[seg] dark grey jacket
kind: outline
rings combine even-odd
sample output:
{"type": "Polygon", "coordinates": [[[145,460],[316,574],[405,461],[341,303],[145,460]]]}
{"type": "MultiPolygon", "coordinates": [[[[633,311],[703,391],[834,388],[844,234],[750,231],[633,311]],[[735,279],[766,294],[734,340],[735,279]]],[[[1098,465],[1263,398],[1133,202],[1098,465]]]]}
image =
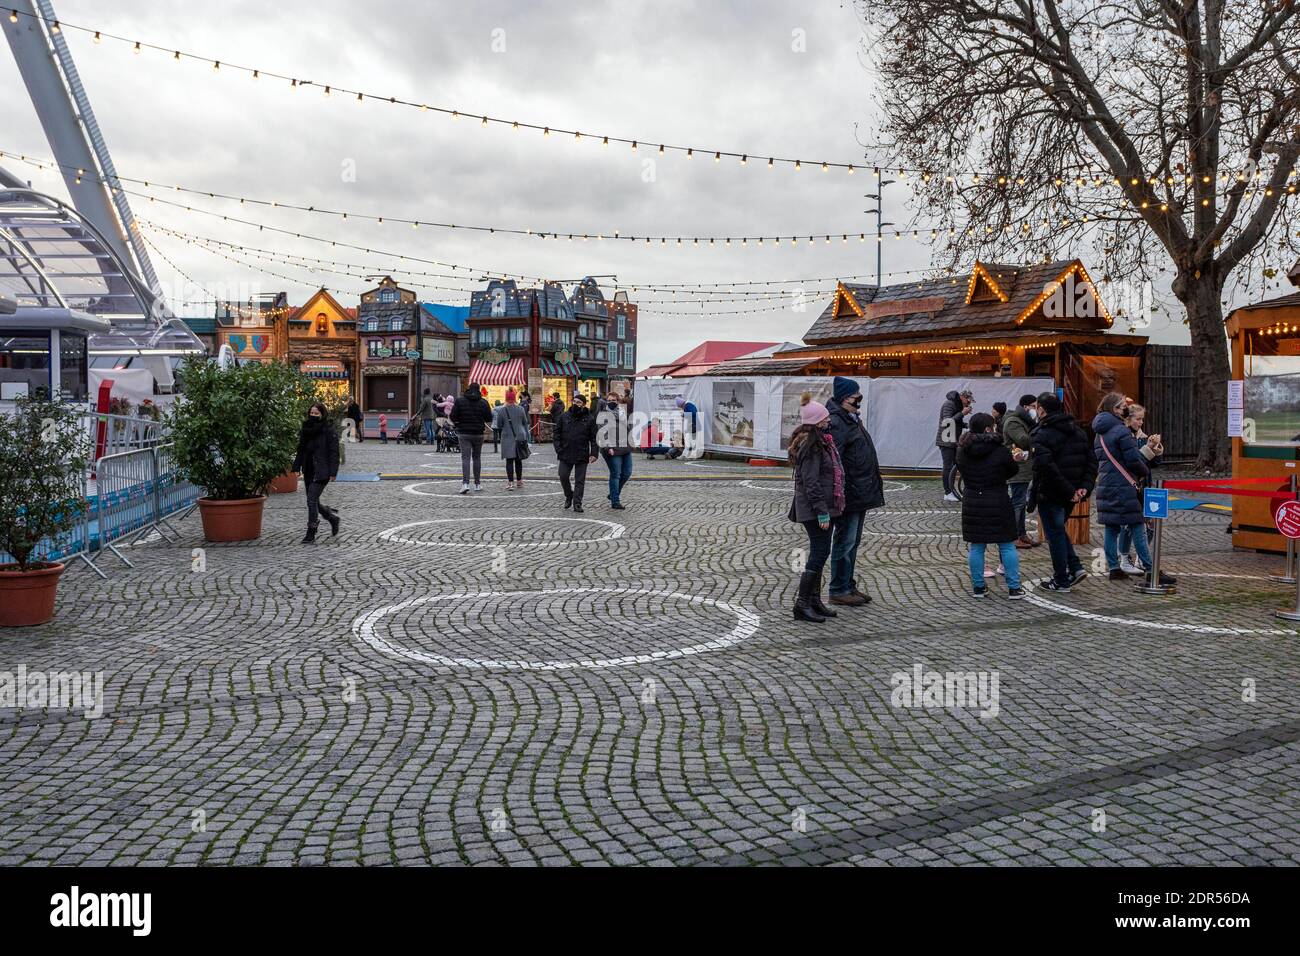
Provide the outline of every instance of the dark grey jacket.
{"type": "Polygon", "coordinates": [[[794,499],[792,507],[793,520],[800,522],[815,520],[821,515],[836,517],[843,513],[843,506],[837,507],[834,498],[835,471],[839,465],[831,451],[827,448],[821,431],[814,426],[803,425],[796,430],[791,439],[792,462],[794,469],[794,499]]]}
{"type": "Polygon", "coordinates": [[[964,425],[961,397],[957,391],[953,390],[947,393],[941,409],[935,444],[940,447],[956,447],[964,425]],[[949,433],[945,435],[945,425],[951,419],[953,423],[949,433]]]}

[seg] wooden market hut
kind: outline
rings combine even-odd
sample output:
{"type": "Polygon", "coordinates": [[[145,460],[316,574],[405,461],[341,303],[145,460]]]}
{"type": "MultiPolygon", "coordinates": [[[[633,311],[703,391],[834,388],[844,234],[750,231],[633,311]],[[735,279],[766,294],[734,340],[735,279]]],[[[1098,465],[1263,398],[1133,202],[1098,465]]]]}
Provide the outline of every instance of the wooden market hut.
{"type": "Polygon", "coordinates": [[[804,348],[784,350],[768,359],[738,359],[713,367],[711,375],[809,375],[961,377],[982,376],[1049,377],[1064,389],[1066,409],[1088,421],[1101,395],[1114,389],[1142,398],[1146,336],[1111,333],[1112,319],[1080,259],[1025,265],[976,262],[967,278],[943,277],[883,287],[840,282],[831,301],[804,336],[804,348]]]}
{"type": "MultiPolygon", "coordinates": [[[[1255,359],[1282,356],[1300,356],[1300,292],[1293,293],[1234,309],[1224,321],[1231,348],[1231,378],[1240,381],[1262,372],[1255,359]]],[[[1283,408],[1254,407],[1265,398],[1254,399],[1251,388],[1245,387],[1245,416],[1252,431],[1251,442],[1239,437],[1232,438],[1232,473],[1234,478],[1278,478],[1277,491],[1288,487],[1290,477],[1300,472],[1300,445],[1293,440],[1300,437],[1300,416],[1293,405],[1283,408]]],[[[1233,496],[1231,525],[1233,546],[1272,551],[1285,551],[1285,540],[1276,530],[1268,498],[1233,496]]],[[[1300,287],[1300,263],[1290,273],[1291,282],[1300,287]]]]}

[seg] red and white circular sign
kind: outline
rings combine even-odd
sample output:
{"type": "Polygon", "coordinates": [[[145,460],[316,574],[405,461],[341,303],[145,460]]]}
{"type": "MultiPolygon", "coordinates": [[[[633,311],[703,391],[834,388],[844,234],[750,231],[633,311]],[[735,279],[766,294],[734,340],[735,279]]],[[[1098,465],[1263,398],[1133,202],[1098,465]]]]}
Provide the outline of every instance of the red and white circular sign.
{"type": "Polygon", "coordinates": [[[1282,501],[1276,512],[1275,522],[1280,533],[1289,538],[1300,538],[1300,501],[1282,501]]]}

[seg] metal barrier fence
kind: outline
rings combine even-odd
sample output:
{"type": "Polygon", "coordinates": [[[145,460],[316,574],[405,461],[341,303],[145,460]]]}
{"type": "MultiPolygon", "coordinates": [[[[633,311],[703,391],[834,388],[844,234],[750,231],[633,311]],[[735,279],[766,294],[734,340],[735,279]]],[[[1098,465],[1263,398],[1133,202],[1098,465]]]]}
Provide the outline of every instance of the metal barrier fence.
{"type": "Polygon", "coordinates": [[[166,441],[167,434],[164,422],[158,420],[87,411],[78,413],[97,458],[137,449],[153,447],[166,441]]]}
{"type": "MultiPolygon", "coordinates": [[[[167,443],[103,456],[97,463],[94,494],[82,493],[85,506],[80,520],[70,529],[54,538],[42,540],[32,554],[37,560],[48,561],[80,558],[102,577],[108,576],[97,562],[109,551],[129,567],[134,566],[116,544],[132,534],[131,544],[155,530],[162,535],[177,533],[167,522],[168,517],[192,507],[202,492],[179,472],[174,459],[174,446],[167,443]]],[[[10,556],[0,553],[0,564],[12,560],[10,556]]]]}

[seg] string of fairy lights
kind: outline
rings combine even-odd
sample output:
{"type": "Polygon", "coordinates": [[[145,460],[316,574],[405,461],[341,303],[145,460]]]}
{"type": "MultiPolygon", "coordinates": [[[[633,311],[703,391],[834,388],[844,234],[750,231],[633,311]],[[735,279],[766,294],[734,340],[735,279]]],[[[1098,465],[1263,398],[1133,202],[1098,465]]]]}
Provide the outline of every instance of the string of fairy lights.
{"type": "MultiPolygon", "coordinates": [[[[221,249],[262,260],[301,268],[311,272],[327,272],[359,278],[387,275],[401,278],[409,284],[420,278],[452,278],[470,283],[469,278],[411,270],[392,264],[387,265],[354,263],[259,248],[177,230],[146,219],[140,219],[141,224],[154,231],[190,244],[221,249]]],[[[796,283],[793,287],[777,291],[766,289],[747,290],[693,289],[662,290],[635,285],[620,286],[644,303],[709,303],[786,301],[798,304],[808,297],[829,295],[835,291],[836,283],[854,279],[829,277],[813,282],[809,280],[785,280],[796,283]]],[[[481,282],[467,287],[426,284],[421,287],[467,294],[482,286],[481,282]]],[[[887,275],[896,276],[930,272],[934,278],[942,274],[937,270],[898,270],[887,275]]]]}
{"type": "MultiPolygon", "coordinates": [[[[145,40],[131,38],[89,26],[50,19],[36,13],[11,9],[8,18],[15,23],[23,16],[44,22],[53,34],[71,30],[90,35],[96,45],[106,40],[128,45],[137,56],[147,51],[165,54],[173,63],[198,62],[210,67],[210,74],[241,73],[256,81],[277,81],[291,91],[317,90],[325,97],[351,99],[360,104],[389,104],[487,127],[493,126],[541,133],[543,137],[628,147],[632,152],[647,151],[657,155],[678,154],[690,159],[711,157],[716,165],[726,159],[740,166],[763,165],[772,170],[778,165],[797,171],[806,167],[827,172],[838,170],[851,175],[860,170],[870,170],[874,176],[895,175],[904,180],[911,176],[928,182],[937,177],[948,183],[992,186],[1025,185],[1028,178],[1009,170],[953,170],[938,161],[929,168],[907,167],[876,160],[859,163],[759,155],[749,151],[662,142],[646,137],[633,137],[563,128],[555,125],[489,115],[483,113],[371,92],[246,65],[145,40]]],[[[1060,189],[1124,187],[1124,181],[1094,166],[1083,165],[1076,168],[1063,168],[1038,183],[1060,189]]],[[[1262,178],[1265,172],[1255,163],[1236,169],[1219,168],[1217,178],[1233,189],[1236,184],[1262,178]]],[[[1194,175],[1135,178],[1130,186],[1143,182],[1150,186],[1195,185],[1194,175]]],[[[1203,185],[1212,180],[1206,175],[1203,185]]]]}
{"type": "MultiPolygon", "coordinates": [[[[766,236],[676,235],[648,235],[626,234],[621,230],[597,233],[460,223],[332,209],[286,201],[256,198],[180,185],[120,176],[111,183],[104,177],[88,177],[85,169],[75,169],[74,185],[81,185],[86,178],[110,188],[190,212],[197,208],[189,204],[126,188],[121,183],[132,183],[148,189],[161,189],[249,206],[288,210],[382,226],[386,224],[452,230],[557,241],[622,241],[680,247],[780,246],[783,242],[796,247],[801,243],[847,244],[855,238],[860,244],[872,240],[880,243],[887,236],[897,241],[906,238],[934,241],[944,237],[979,235],[979,227],[947,228],[895,228],[879,230],[873,234],[865,232],[831,232],[766,236]]],[[[1005,224],[1000,231],[1007,236],[1015,234],[1022,238],[1035,238],[1039,231],[1107,221],[1107,217],[1084,213],[1075,218],[1064,216],[1054,221],[1048,217],[1029,217],[1005,224]]],[[[10,158],[43,169],[72,173],[73,167],[19,153],[0,150],[0,158],[10,158]]],[[[986,223],[983,234],[991,238],[1000,230],[986,223]]],[[[1286,195],[1295,195],[1300,185],[1292,182],[1285,188],[1286,195]]],[[[1125,198],[1117,205],[1120,210],[1132,209],[1125,198]]],[[[1168,203],[1159,203],[1161,211],[1168,211],[1168,203]]],[[[1146,209],[1151,204],[1144,200],[1139,206],[1146,209]]],[[[1271,196],[1272,188],[1267,186],[1264,191],[1271,196]]]]}
{"type": "MultiPolygon", "coordinates": [[[[587,234],[559,229],[531,229],[383,216],[374,213],[328,209],[297,203],[228,194],[184,185],[114,176],[113,181],[77,169],[74,184],[86,181],[160,204],[288,236],[452,270],[451,275],[403,270],[402,274],[422,278],[444,278],[461,282],[474,281],[470,273],[515,278],[527,282],[544,282],[544,278],[388,253],[243,219],[125,187],[123,183],[221,201],[373,223],[378,226],[393,225],[528,237],[554,241],[626,241],[665,246],[818,246],[870,241],[955,238],[981,234],[981,226],[950,227],[946,229],[896,228],[873,232],[831,232],[766,236],[634,235],[615,230],[587,234]]],[[[211,64],[213,74],[234,71],[249,74],[252,78],[285,81],[291,89],[317,89],[327,96],[351,97],[360,103],[388,103],[475,122],[480,126],[507,125],[516,130],[540,131],[544,136],[628,146],[633,150],[680,153],[689,158],[713,156],[715,162],[738,159],[741,166],[750,164],[785,165],[797,170],[807,167],[896,177],[905,181],[911,177],[927,184],[935,179],[956,185],[1024,186],[1027,178],[1010,172],[944,170],[939,162],[931,169],[913,168],[874,161],[862,164],[811,161],[806,159],[755,156],[746,152],[661,143],[610,135],[585,133],[544,124],[516,121],[362,91],[219,60],[77,24],[63,23],[25,12],[9,11],[12,23],[25,15],[44,21],[54,34],[66,29],[92,35],[96,44],[108,40],[130,44],[136,54],[154,50],[169,54],[174,62],[195,61],[211,64]]],[[[1130,177],[1127,181],[1093,168],[1062,170],[1050,180],[1058,189],[1119,187],[1197,185],[1197,196],[1205,206],[1211,201],[1202,187],[1218,181],[1227,190],[1239,190],[1244,197],[1274,196],[1274,186],[1260,182],[1266,171],[1253,162],[1241,169],[1219,169],[1216,176],[1204,175],[1199,186],[1194,176],[1130,177]]],[[[694,307],[722,303],[788,300],[794,291],[738,290],[734,286],[777,286],[803,282],[875,279],[871,274],[859,276],[830,276],[812,280],[747,280],[736,282],[643,284],[639,287],[649,302],[690,302],[694,307]],[[670,297],[655,298],[656,292],[670,297]]],[[[223,247],[242,255],[305,270],[363,279],[380,272],[396,272],[323,259],[309,265],[310,258],[230,243],[211,249],[219,240],[183,239],[215,255],[223,247]],[[364,269],[361,274],[336,269],[364,269]]],[[[1115,221],[1111,216],[1083,213],[1076,217],[1027,217],[998,227],[983,225],[982,234],[987,237],[1016,235],[1023,239],[1050,238],[1052,229],[1115,221]]],[[[666,314],[701,315],[728,315],[762,311],[786,311],[788,305],[717,311],[655,309],[666,314]]],[[[1153,195],[1140,201],[1118,200],[1116,207],[1135,216],[1139,208],[1170,211],[1170,204],[1159,202],[1153,195]]],[[[0,151],[0,158],[8,157],[43,168],[71,173],[72,169],[28,156],[0,151]]],[[[292,282],[301,281],[225,255],[231,261],[292,282]]],[[[414,287],[462,293],[470,291],[459,287],[425,283],[414,287]]],[[[1282,190],[1287,195],[1297,194],[1296,172],[1292,172],[1282,190]]],[[[192,282],[153,242],[145,238],[170,267],[192,282]]],[[[882,273],[888,276],[924,274],[935,270],[919,269],[882,273]]],[[[182,234],[159,226],[161,233],[180,239],[182,234]]],[[[809,295],[824,295],[834,290],[803,290],[809,295]]],[[[1174,204],[1175,213],[1182,213],[1181,204],[1174,204]]],[[[954,274],[949,274],[950,282],[960,281],[954,274]]]]}
{"type": "MultiPolygon", "coordinates": [[[[800,286],[776,292],[761,290],[731,293],[723,291],[677,290],[666,295],[662,292],[633,285],[625,287],[643,307],[652,307],[656,313],[690,315],[712,314],[717,315],[740,314],[746,311],[806,311],[808,299],[832,295],[841,281],[852,281],[832,278],[820,281],[836,283],[823,287],[800,286]],[[700,311],[707,305],[783,301],[786,305],[769,309],[751,307],[743,310],[700,311]],[[666,309],[662,305],[689,303],[700,308],[666,309]],[[682,294],[691,295],[691,299],[680,298],[682,294]]],[[[147,220],[140,220],[141,224],[157,232],[209,251],[250,257],[306,270],[310,273],[324,273],[351,278],[368,279],[378,275],[394,276],[417,288],[470,294],[476,289],[415,282],[410,277],[419,277],[422,273],[389,267],[344,262],[257,248],[182,232],[147,220]]],[[[933,285],[935,280],[946,278],[951,286],[966,280],[966,272],[945,274],[935,270],[900,271],[893,274],[914,274],[918,271],[932,272],[930,279],[917,281],[917,289],[933,285]]]]}
{"type": "MultiPolygon", "coordinates": [[[[807,311],[806,301],[792,302],[789,296],[782,296],[787,300],[786,304],[775,306],[748,306],[742,309],[704,309],[703,306],[714,304],[717,300],[699,302],[700,309],[666,309],[656,303],[653,307],[655,314],[673,315],[710,316],[741,315],[766,312],[807,311]]],[[[201,241],[182,239],[186,243],[212,255],[230,262],[288,282],[300,282],[301,280],[250,261],[240,255],[234,255],[201,241]]],[[[315,268],[308,271],[352,279],[368,279],[368,274],[347,272],[324,268],[315,268]]],[[[413,290],[422,292],[431,290],[465,292],[469,290],[433,285],[424,285],[417,282],[406,282],[413,290]]],[[[333,294],[360,296],[365,289],[343,289],[320,286],[333,294]]],[[[818,295],[828,295],[835,290],[826,290],[818,295]]],[[[309,268],[298,264],[297,268],[309,268]]]]}

